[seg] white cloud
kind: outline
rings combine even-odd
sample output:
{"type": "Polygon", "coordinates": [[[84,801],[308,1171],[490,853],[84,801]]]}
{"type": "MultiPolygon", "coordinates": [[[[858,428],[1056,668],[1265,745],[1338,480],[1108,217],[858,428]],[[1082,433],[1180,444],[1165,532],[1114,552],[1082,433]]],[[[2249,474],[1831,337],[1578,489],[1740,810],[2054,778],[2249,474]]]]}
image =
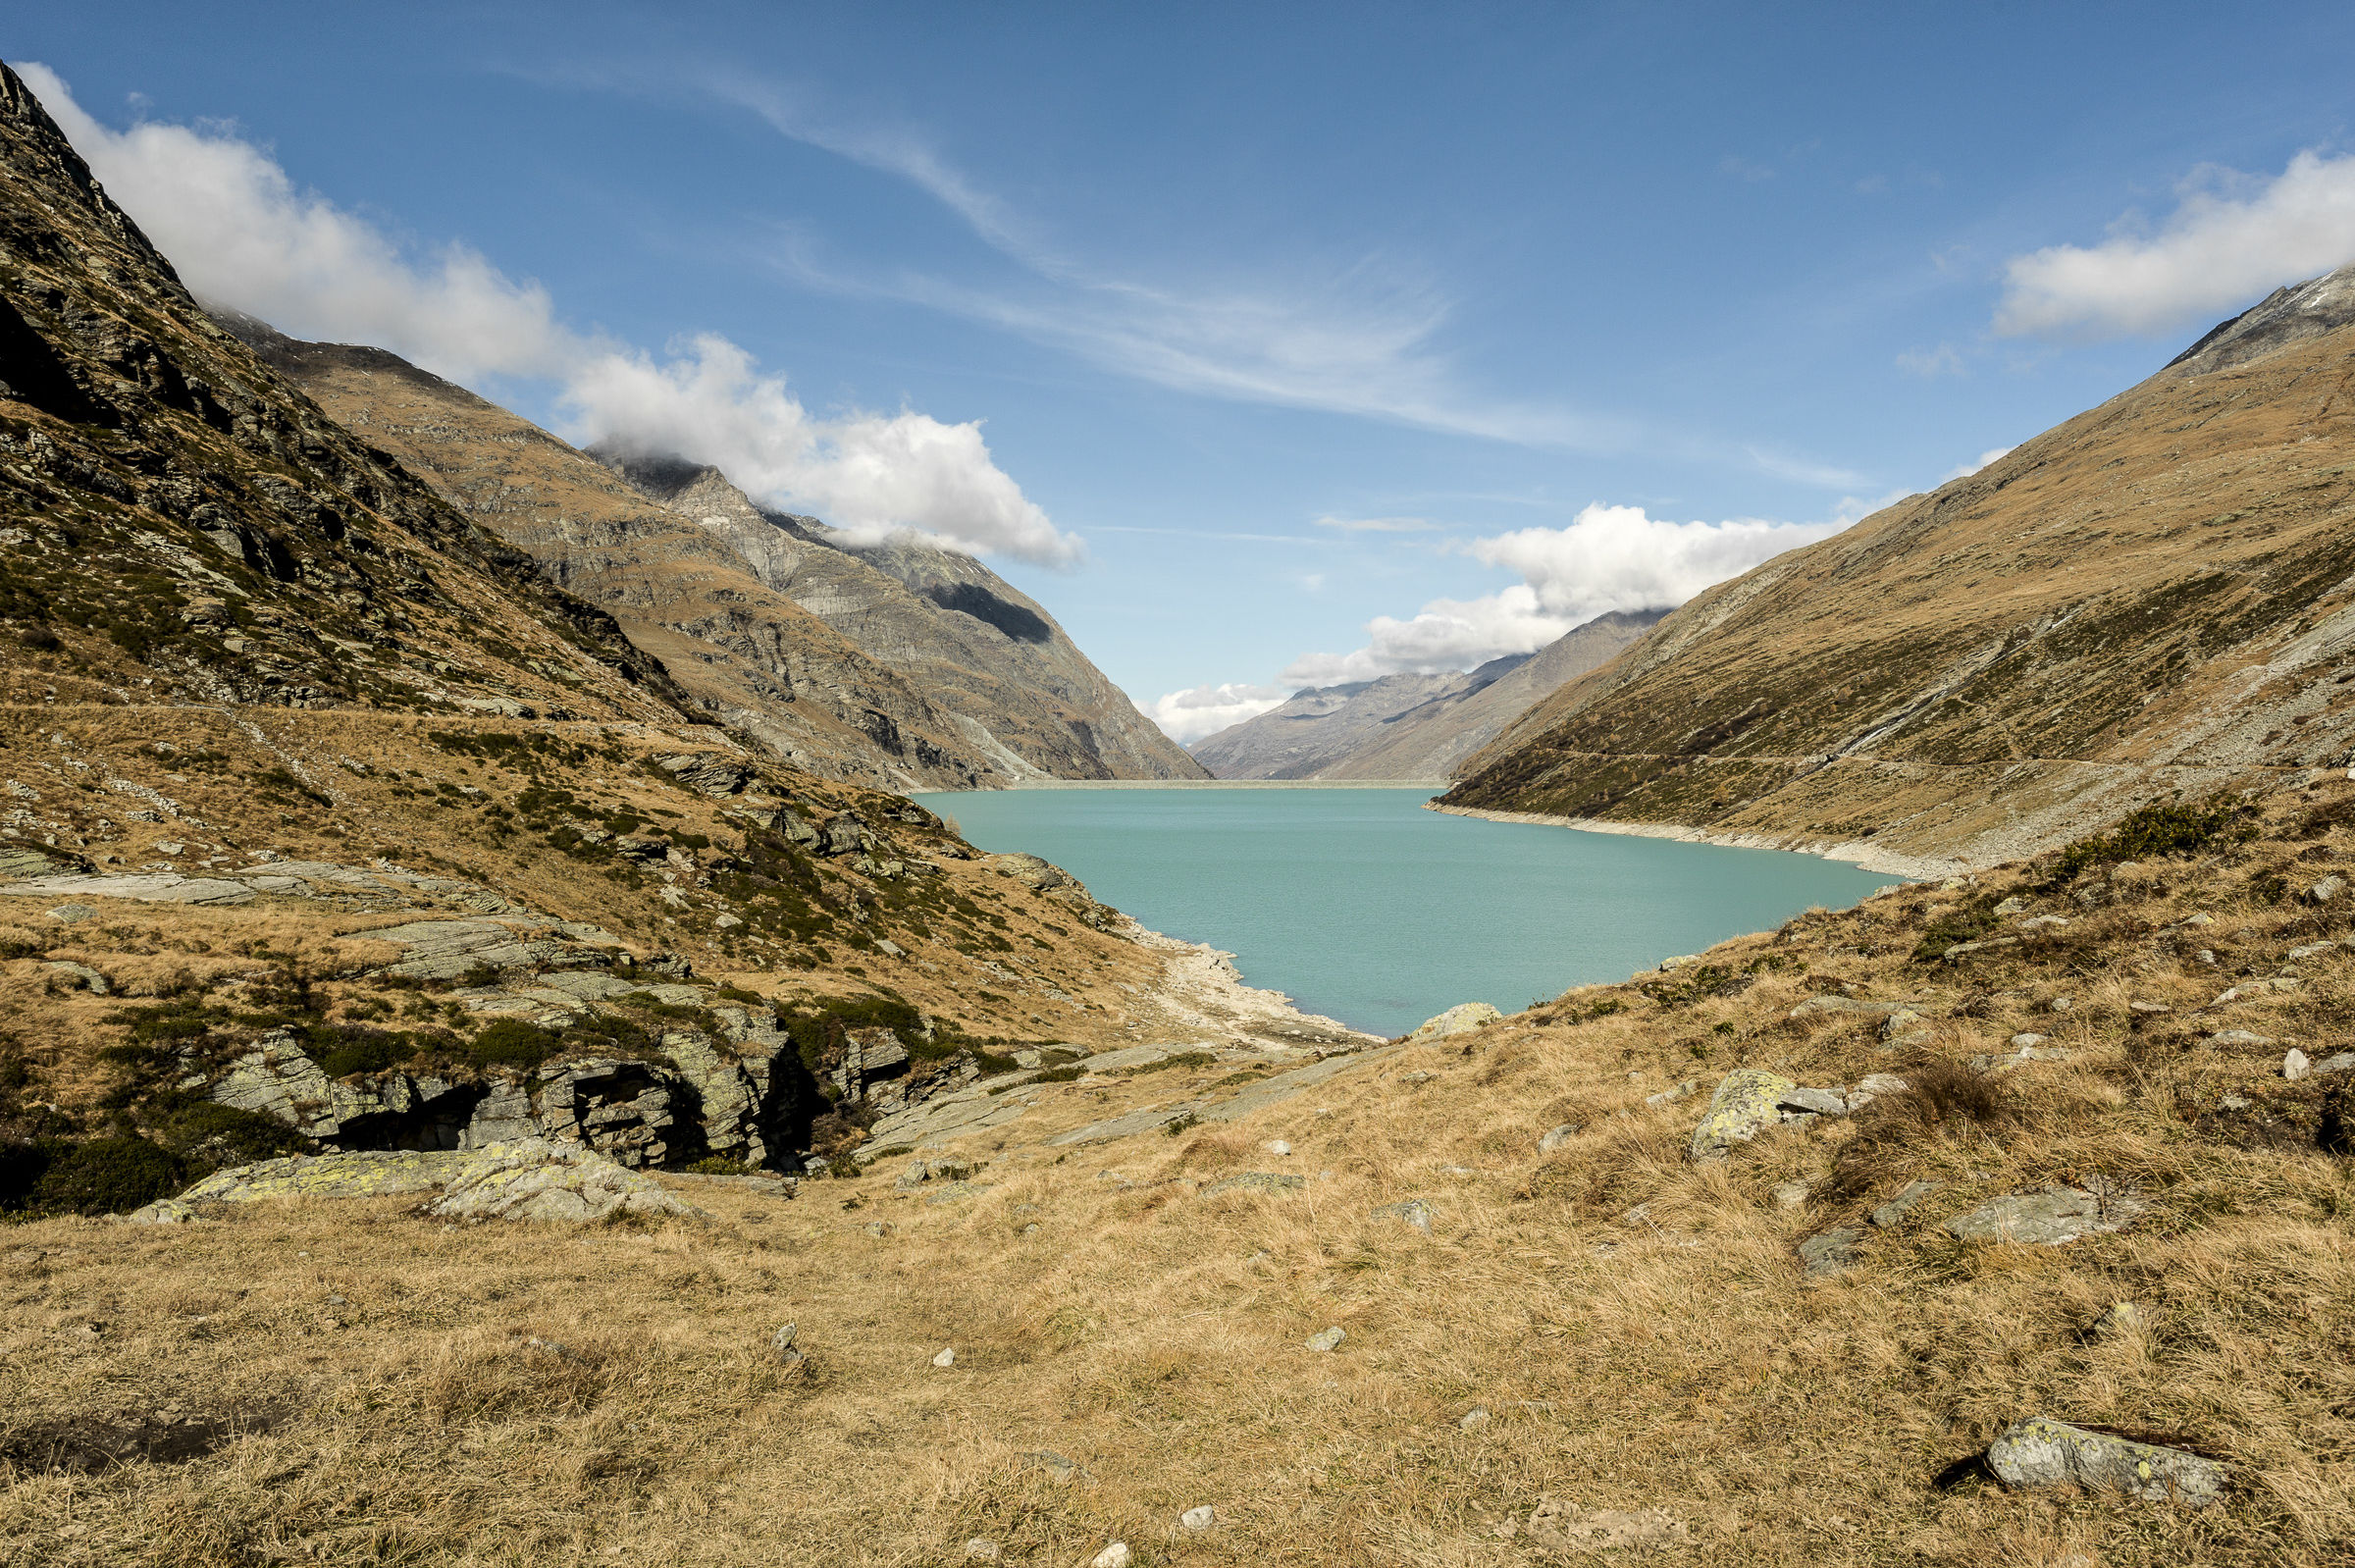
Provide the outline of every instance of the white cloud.
{"type": "Polygon", "coordinates": [[[1470,601],[1434,600],[1411,618],[1378,617],[1367,624],[1368,645],[1346,654],[1313,653],[1292,662],[1281,678],[1304,686],[1371,679],[1399,671],[1460,669],[1505,654],[1535,652],[1586,621],[1611,611],[1672,606],[1787,549],[1836,534],[1883,503],[1851,499],[1829,520],[1810,524],[1740,518],[1721,522],[1680,522],[1650,518],[1642,507],[1590,504],[1567,527],[1524,529],[1471,541],[1461,549],[1487,564],[1513,569],[1523,581],[1470,601]]]}
{"type": "Polygon", "coordinates": [[[2294,156],[2281,175],[2269,181],[2204,165],[2178,186],[2176,209],[2154,231],[2146,231],[2129,214],[2101,245],[2049,247],[2011,260],[1994,326],[2001,334],[2093,339],[2163,332],[2246,305],[2276,287],[2335,269],[2355,257],[2355,156],[2330,158],[2309,149],[2294,156]]]}
{"type": "Polygon", "coordinates": [[[1202,686],[1165,695],[1149,705],[1140,703],[1134,706],[1180,745],[1186,745],[1276,707],[1290,696],[1287,689],[1236,683],[1202,686]]]}
{"type": "Polygon", "coordinates": [[[720,467],[749,492],[776,505],[820,513],[858,535],[914,531],[951,549],[1066,566],[1083,554],[992,460],[977,422],[947,424],[916,411],[813,418],[778,375],[760,373],[747,352],[719,336],[694,337],[662,358],[561,324],[544,287],[508,279],[478,252],[456,243],[419,260],[365,220],[295,184],[270,155],[225,125],[142,122],[118,131],[86,114],[53,71],[28,63],[20,72],[112,194],[170,258],[195,295],[259,317],[297,337],[377,343],[461,383],[498,375],[551,381],[571,417],[564,435],[642,451],[668,451],[720,467]]]}

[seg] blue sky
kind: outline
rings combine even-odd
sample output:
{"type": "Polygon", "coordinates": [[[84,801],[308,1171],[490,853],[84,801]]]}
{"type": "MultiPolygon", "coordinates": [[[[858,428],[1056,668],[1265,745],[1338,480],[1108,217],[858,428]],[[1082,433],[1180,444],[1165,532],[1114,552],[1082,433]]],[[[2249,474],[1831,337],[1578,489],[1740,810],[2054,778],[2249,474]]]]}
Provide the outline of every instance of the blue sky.
{"type": "Polygon", "coordinates": [[[2347,112],[2355,9],[2109,5],[1699,6],[151,6],[98,2],[0,20],[0,56],[55,74],[34,81],[103,176],[201,289],[301,334],[386,342],[568,434],[693,447],[769,498],[872,532],[912,525],[968,545],[1047,605],[1118,684],[1188,734],[1301,682],[1454,665],[1532,646],[1599,610],[1672,600],[1976,462],[2121,390],[2266,289],[2355,258],[2355,167],[2347,112]]]}

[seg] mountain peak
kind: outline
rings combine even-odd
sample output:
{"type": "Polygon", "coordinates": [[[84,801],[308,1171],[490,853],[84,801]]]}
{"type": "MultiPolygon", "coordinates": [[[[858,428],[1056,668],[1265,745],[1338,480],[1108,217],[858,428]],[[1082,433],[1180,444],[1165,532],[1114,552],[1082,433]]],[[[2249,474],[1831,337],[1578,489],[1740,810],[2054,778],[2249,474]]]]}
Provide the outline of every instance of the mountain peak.
{"type": "Polygon", "coordinates": [[[2195,375],[2230,368],[2355,322],[2355,262],[2319,277],[2279,288],[2249,310],[2217,326],[2167,366],[2195,375]]]}

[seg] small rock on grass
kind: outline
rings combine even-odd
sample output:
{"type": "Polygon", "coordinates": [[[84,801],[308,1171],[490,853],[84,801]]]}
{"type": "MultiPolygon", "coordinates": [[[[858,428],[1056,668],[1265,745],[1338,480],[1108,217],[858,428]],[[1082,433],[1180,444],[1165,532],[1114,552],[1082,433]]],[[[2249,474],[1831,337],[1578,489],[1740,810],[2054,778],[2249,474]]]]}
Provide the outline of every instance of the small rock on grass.
{"type": "Polygon", "coordinates": [[[1799,1253],[1802,1260],[1804,1277],[1810,1280],[1829,1278],[1846,1272],[1858,1262],[1857,1248],[1864,1233],[1858,1228],[1838,1228],[1809,1238],[1800,1244],[1799,1253]]]}
{"type": "Polygon", "coordinates": [[[1697,1162],[1724,1156],[1735,1144],[1749,1141],[1779,1119],[1778,1100],[1798,1086],[1791,1080],[1758,1069],[1738,1069],[1721,1080],[1691,1140],[1687,1156],[1697,1162]]]}
{"type": "Polygon", "coordinates": [[[1131,1551],[1125,1542],[1116,1542],[1109,1544],[1090,1559],[1089,1568],[1127,1568],[1131,1561],[1131,1551]]]}
{"type": "Polygon", "coordinates": [[[2293,1048],[2286,1053],[2281,1070],[2282,1075],[2287,1080],[2295,1081],[2307,1075],[2311,1065],[2310,1060],[2303,1051],[2293,1048]]]}
{"type": "Polygon", "coordinates": [[[1333,1326],[1309,1337],[1305,1342],[1305,1348],[1317,1352],[1332,1352],[1346,1338],[1346,1332],[1338,1326],[1333,1326]]]}
{"type": "Polygon", "coordinates": [[[2007,1485],[2021,1488],[2073,1484],[2089,1490],[2119,1491],[2151,1501],[2177,1501],[2196,1507],[2219,1501],[2224,1491],[2227,1467],[2183,1449],[2138,1441],[2039,1417],[2015,1423],[1988,1448],[1987,1464],[2007,1485]]]}
{"type": "Polygon", "coordinates": [[[1292,1151],[1288,1141],[1281,1139],[1268,1141],[1265,1147],[1268,1153],[1281,1157],[1288,1156],[1292,1151]]]}
{"type": "Polygon", "coordinates": [[[1216,1522],[1215,1509],[1210,1505],[1201,1505],[1184,1511],[1179,1518],[1180,1528],[1190,1532],[1203,1532],[1212,1529],[1216,1522]]]}
{"type": "Polygon", "coordinates": [[[1485,1406],[1476,1406],[1464,1415],[1457,1424],[1461,1430],[1476,1431],[1486,1427],[1492,1419],[1491,1411],[1485,1406]]]}
{"type": "Polygon", "coordinates": [[[956,1354],[952,1346],[943,1349],[931,1359],[931,1365],[936,1368],[946,1369],[954,1366],[956,1362],[956,1354]]]}
{"type": "Polygon", "coordinates": [[[1777,1184],[1771,1191],[1772,1200],[1778,1209],[1790,1210],[1800,1208],[1806,1202],[1811,1190],[1806,1182],[1794,1180],[1777,1184]]]}
{"type": "Polygon", "coordinates": [[[1939,1188],[1940,1183],[1929,1180],[1915,1180],[1910,1182],[1889,1201],[1876,1209],[1871,1216],[1871,1223],[1876,1227],[1887,1228],[1900,1225],[1914,1206],[1939,1188]]]}
{"type": "Polygon", "coordinates": [[[1373,1217],[1379,1219],[1396,1219],[1426,1234],[1431,1232],[1434,1212],[1427,1201],[1417,1198],[1379,1207],[1373,1211],[1373,1217]]]}
{"type": "Polygon", "coordinates": [[[1541,1136],[1538,1145],[1540,1154],[1549,1154],[1560,1148],[1577,1135],[1580,1129],[1576,1124],[1562,1124],[1548,1130],[1541,1136]]]}
{"type": "Polygon", "coordinates": [[[2147,1326],[2147,1315],[2134,1301],[2124,1300],[2114,1303],[2095,1324],[2093,1330],[2094,1336],[2101,1339],[2110,1339],[2143,1331],[2147,1326]]]}
{"type": "Polygon", "coordinates": [[[1000,1560],[1001,1552],[997,1542],[985,1538],[973,1538],[966,1543],[965,1556],[968,1561],[992,1562],[1000,1560]]]}

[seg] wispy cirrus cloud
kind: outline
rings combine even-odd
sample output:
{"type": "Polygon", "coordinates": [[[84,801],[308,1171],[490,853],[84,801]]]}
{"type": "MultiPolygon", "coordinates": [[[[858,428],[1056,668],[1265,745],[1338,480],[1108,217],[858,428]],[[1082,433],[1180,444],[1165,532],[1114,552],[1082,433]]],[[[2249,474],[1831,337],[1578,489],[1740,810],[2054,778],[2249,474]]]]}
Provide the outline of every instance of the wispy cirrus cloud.
{"type": "Polygon", "coordinates": [[[1143,279],[1080,260],[909,127],[864,124],[814,94],[726,69],[690,78],[694,90],[752,114],[785,137],[910,183],[956,215],[974,235],[1028,275],[1012,286],[978,287],[913,269],[832,262],[803,234],[782,235],[767,259],[806,287],[930,308],[1063,349],[1108,370],[1175,390],[1241,401],[1331,412],[1518,444],[1596,453],[1648,448],[1840,491],[1866,483],[1850,469],[1586,410],[1557,400],[1504,398],[1474,387],[1442,343],[1456,301],[1420,271],[1380,254],[1286,281],[1182,287],[1143,279]]]}
{"type": "Polygon", "coordinates": [[[1349,534],[1385,534],[1399,535],[1438,532],[1443,528],[1440,524],[1418,517],[1342,518],[1328,515],[1314,519],[1312,526],[1349,534]]]}

